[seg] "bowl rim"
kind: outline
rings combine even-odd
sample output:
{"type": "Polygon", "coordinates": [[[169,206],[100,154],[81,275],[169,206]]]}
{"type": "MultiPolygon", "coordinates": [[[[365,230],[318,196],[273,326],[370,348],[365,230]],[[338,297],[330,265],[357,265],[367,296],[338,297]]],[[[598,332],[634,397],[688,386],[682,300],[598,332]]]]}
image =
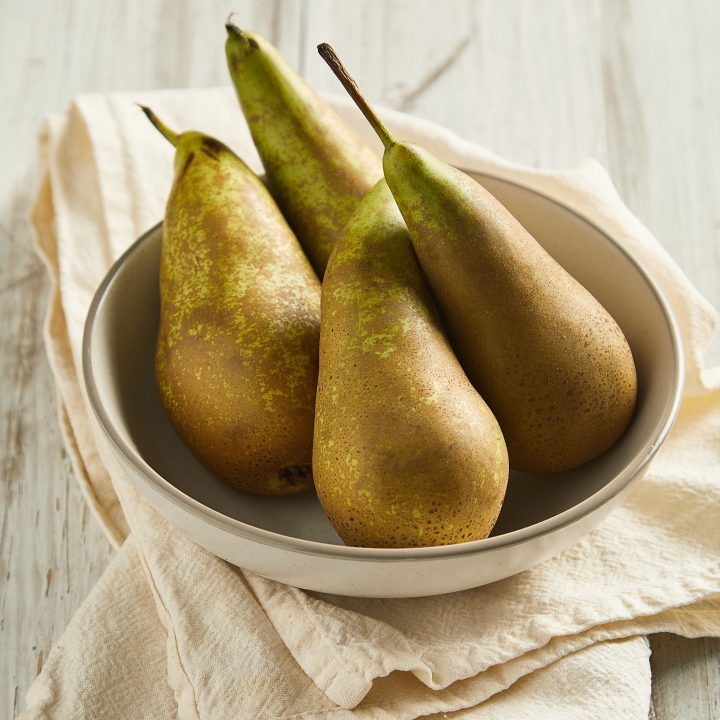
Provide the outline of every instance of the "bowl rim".
{"type": "Polygon", "coordinates": [[[297,553],[326,558],[331,557],[351,561],[382,561],[443,559],[495,551],[525,543],[573,524],[602,507],[628,487],[652,459],[666,438],[678,413],[683,391],[685,362],[679,330],[665,295],[650,274],[632,254],[603,229],[577,210],[529,186],[493,173],[462,170],[472,177],[484,177],[511,185],[537,196],[571,214],[603,236],[633,265],[654,295],[664,317],[674,353],[672,400],[665,412],[660,428],[631,462],[592,495],[560,513],[535,523],[504,534],[458,544],[410,548],[373,548],[339,545],[287,535],[257,527],[226,515],[205,505],[177,488],[155,471],[123,439],[115,428],[102,401],[93,366],[93,335],[98,312],[113,281],[128,258],[163,226],[162,220],[145,232],[124,251],[112,265],[95,292],[85,322],[82,344],[82,371],[89,403],[104,434],[124,462],[144,484],[184,511],[224,531],[251,541],[297,553]]]}

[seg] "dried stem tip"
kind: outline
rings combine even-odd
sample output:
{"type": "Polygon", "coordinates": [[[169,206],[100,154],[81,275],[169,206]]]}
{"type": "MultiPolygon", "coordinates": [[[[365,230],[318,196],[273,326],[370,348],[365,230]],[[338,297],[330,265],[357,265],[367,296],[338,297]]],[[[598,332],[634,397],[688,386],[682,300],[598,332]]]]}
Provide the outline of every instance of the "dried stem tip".
{"type": "Polygon", "coordinates": [[[380,138],[386,149],[393,145],[395,141],[363,96],[353,79],[344,67],[331,46],[327,43],[321,43],[317,48],[320,55],[330,67],[380,138]]]}

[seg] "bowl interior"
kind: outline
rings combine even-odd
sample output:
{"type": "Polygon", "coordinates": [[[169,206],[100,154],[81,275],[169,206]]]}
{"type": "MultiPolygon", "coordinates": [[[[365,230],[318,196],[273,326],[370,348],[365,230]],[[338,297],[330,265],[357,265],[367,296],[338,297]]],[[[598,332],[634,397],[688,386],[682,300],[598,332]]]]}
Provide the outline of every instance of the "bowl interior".
{"type": "MultiPolygon", "coordinates": [[[[498,178],[475,176],[520,220],[538,241],[606,307],[622,328],[634,353],[639,383],[638,405],[631,426],[616,446],[600,458],[570,472],[549,476],[511,473],[507,496],[492,536],[508,533],[558,515],[592,496],[638,458],[648,456],[667,421],[677,392],[677,362],[672,329],[658,296],[638,266],[604,234],[576,213],[533,191],[498,178]]],[[[313,493],[281,498],[257,497],[234,491],[218,480],[196,460],[168,422],[154,382],[154,352],[159,313],[158,274],[162,230],[158,227],[139,240],[124,257],[102,292],[89,337],[89,349],[99,400],[113,429],[147,470],[151,469],[186,495],[228,517],[285,536],[342,545],[313,493]]]]}

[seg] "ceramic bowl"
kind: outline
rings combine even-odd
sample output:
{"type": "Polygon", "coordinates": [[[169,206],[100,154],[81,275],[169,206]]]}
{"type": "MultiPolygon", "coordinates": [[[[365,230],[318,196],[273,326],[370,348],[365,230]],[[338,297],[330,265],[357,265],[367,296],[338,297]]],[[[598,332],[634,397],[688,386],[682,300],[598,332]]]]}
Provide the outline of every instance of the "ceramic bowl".
{"type": "Polygon", "coordinates": [[[565,549],[598,524],[622,499],[644,472],[668,433],[677,412],[682,391],[683,361],[677,328],[662,292],[639,264],[613,240],[573,210],[523,186],[490,176],[475,176],[504,203],[551,254],[598,298],[620,324],[631,346],[638,371],[639,390],[637,408],[629,430],[613,448],[598,459],[570,472],[545,476],[511,473],[506,500],[492,535],[487,539],[449,546],[403,549],[370,549],[344,546],[325,516],[313,492],[291,497],[256,497],[233,490],[215,478],[194,457],[174,431],[164,413],[154,380],[153,359],[159,309],[158,270],[162,231],[160,224],[144,235],[113,265],[96,294],[86,322],[83,352],[84,376],[88,396],[101,431],[97,433],[101,454],[111,471],[121,470],[159,512],[201,546],[229,562],[269,578],[311,590],[356,596],[403,597],[445,593],[479,586],[513,575],[565,549]]]}

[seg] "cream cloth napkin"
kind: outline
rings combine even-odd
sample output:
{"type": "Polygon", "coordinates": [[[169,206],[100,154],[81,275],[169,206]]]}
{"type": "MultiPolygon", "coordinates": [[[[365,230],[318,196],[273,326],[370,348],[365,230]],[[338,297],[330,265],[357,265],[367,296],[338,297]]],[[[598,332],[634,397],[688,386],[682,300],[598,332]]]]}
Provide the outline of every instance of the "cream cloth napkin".
{"type": "MultiPolygon", "coordinates": [[[[98,456],[80,374],[80,347],[84,318],[93,293],[113,259],[161,217],[171,181],[172,149],[150,126],[133,102],[149,103],[175,129],[201,129],[227,142],[258,171],[260,166],[236,101],[229,89],[80,97],[65,116],[49,118],[40,141],[45,171],[33,215],[37,244],[54,284],[45,328],[48,353],[58,386],[61,426],[85,497],[119,553],[78,612],[28,694],[24,718],[238,718],[299,720],[359,718],[408,719],[432,714],[454,718],[647,718],[650,692],[647,633],[667,630],[688,636],[720,635],[720,523],[716,522],[720,492],[720,370],[703,368],[703,352],[716,325],[716,315],[646,228],[625,208],[602,167],[590,160],[574,171],[538,171],[508,162],[429,123],[389,111],[382,113],[393,132],[420,143],[449,162],[518,181],[573,207],[619,240],[645,264],[666,292],[678,319],[687,355],[686,394],[678,421],[647,475],[619,510],[572,548],[526,572],[488,586],[446,596],[396,600],[355,599],[306,592],[238,570],[191,543],[141,498],[120,471],[108,472],[98,456]]],[[[329,98],[343,117],[371,142],[364,119],[344,99],[329,98]]]]}

